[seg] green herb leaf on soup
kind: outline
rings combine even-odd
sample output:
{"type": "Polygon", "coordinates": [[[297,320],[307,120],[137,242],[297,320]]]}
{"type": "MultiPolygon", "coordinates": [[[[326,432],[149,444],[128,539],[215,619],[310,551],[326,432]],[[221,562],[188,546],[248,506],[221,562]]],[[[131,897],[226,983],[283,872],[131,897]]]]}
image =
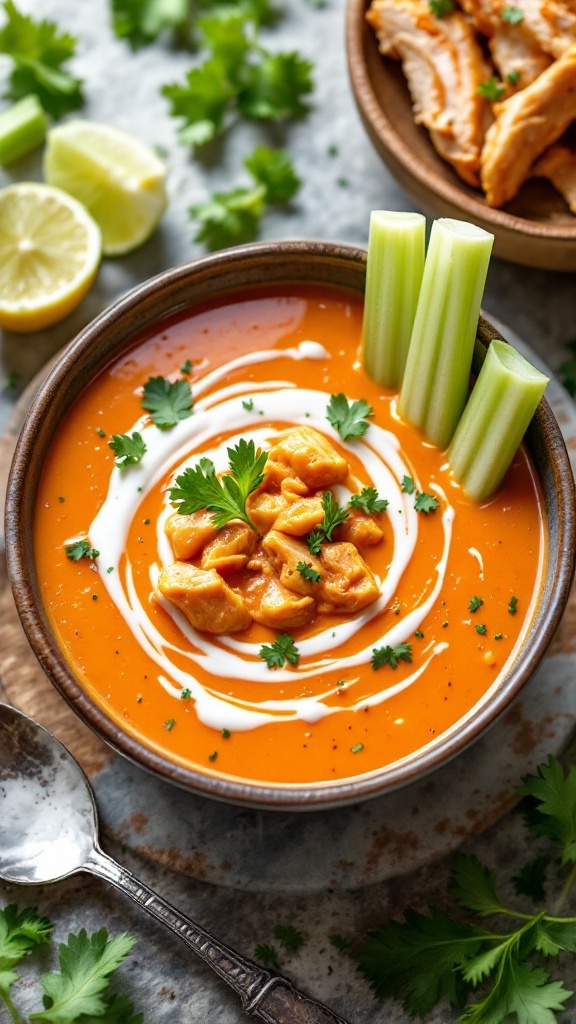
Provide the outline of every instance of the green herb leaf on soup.
{"type": "Polygon", "coordinates": [[[330,423],[338,432],[343,440],[353,437],[359,437],[366,433],[370,425],[368,419],[374,416],[374,410],[364,399],[360,399],[350,404],[344,393],[331,396],[326,412],[326,417],[330,423]]]}
{"type": "Polygon", "coordinates": [[[373,649],[371,663],[374,670],[378,669],[384,665],[388,665],[391,669],[396,669],[400,660],[411,664],[412,658],[412,646],[408,642],[395,647],[385,646],[373,649]]]}
{"type": "Polygon", "coordinates": [[[285,662],[297,666],[300,656],[292,635],[285,633],[281,633],[271,645],[264,645],[260,648],[259,655],[266,663],[269,669],[284,667],[285,662]]]}
{"type": "Polygon", "coordinates": [[[410,477],[405,475],[402,480],[401,484],[401,488],[402,492],[409,494],[414,493],[415,489],[415,484],[414,480],[410,477]]]}
{"type": "Polygon", "coordinates": [[[484,603],[483,599],[478,596],[472,596],[469,601],[468,610],[473,613],[477,611],[484,603]]]}
{"type": "Polygon", "coordinates": [[[144,386],[141,404],[144,409],[150,413],[153,422],[159,429],[166,430],[175,426],[178,422],[187,418],[192,414],[193,401],[191,389],[189,382],[185,380],[179,380],[172,382],[161,376],[150,377],[144,386]]]}
{"type": "Polygon", "coordinates": [[[306,540],[311,554],[318,556],[321,551],[321,544],[326,541],[331,542],[333,531],[339,526],[345,523],[349,517],[349,513],[346,508],[341,508],[336,500],[329,490],[323,493],[322,501],[322,505],[324,512],[324,518],[318,526],[307,535],[306,540]]]}
{"type": "Polygon", "coordinates": [[[414,505],[415,511],[427,514],[435,510],[440,507],[440,502],[432,495],[428,494],[425,492],[417,492],[417,494],[414,505]]]}
{"type": "Polygon", "coordinates": [[[89,540],[81,539],[65,546],[65,551],[68,558],[73,561],[78,561],[85,557],[92,559],[94,559],[99,556],[100,552],[90,546],[89,540]]]}
{"type": "Polygon", "coordinates": [[[369,486],[365,486],[360,493],[352,495],[348,503],[349,506],[361,510],[367,514],[380,514],[386,509],[389,503],[386,499],[380,499],[376,489],[369,486]]]}
{"type": "Polygon", "coordinates": [[[240,438],[238,444],[233,448],[227,448],[230,472],[225,474],[220,479],[216,476],[213,464],[207,459],[201,459],[199,466],[186,468],[183,473],[176,477],[176,486],[170,488],[169,497],[181,514],[192,514],[202,508],[214,513],[213,520],[216,528],[220,529],[233,519],[238,518],[254,528],[246,510],[246,499],[259,485],[263,479],[263,470],[268,457],[266,452],[256,453],[254,442],[240,438]]]}
{"type": "Polygon", "coordinates": [[[313,569],[303,561],[299,561],[296,565],[296,569],[302,576],[305,580],[317,583],[320,582],[321,574],[313,569]]]}
{"type": "Polygon", "coordinates": [[[146,445],[140,433],[135,431],[132,435],[124,434],[120,435],[114,434],[112,440],[108,443],[115,455],[115,462],[120,468],[139,463],[143,457],[147,450],[146,445]]]}

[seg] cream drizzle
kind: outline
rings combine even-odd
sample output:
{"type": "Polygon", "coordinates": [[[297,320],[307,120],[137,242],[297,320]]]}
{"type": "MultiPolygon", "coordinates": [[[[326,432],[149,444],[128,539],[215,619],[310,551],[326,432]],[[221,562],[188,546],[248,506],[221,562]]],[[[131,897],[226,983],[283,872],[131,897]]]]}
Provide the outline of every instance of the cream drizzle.
{"type": "MultiPolygon", "coordinates": [[[[197,397],[229,377],[230,371],[279,358],[329,360],[331,355],[318,342],[304,341],[296,348],[267,350],[244,355],[212,371],[194,385],[194,414],[168,431],[160,431],[143,415],[128,432],[140,431],[148,449],[141,463],[126,470],[113,469],[107,497],[89,529],[90,543],[100,552],[97,562],[102,571],[112,566],[113,573],[101,572],[102,581],[132,633],[159,669],[158,682],[177,699],[185,686],[190,690],[200,721],[214,728],[244,730],[293,717],[311,723],[341,709],[325,701],[334,694],[333,688],[312,698],[280,699],[273,695],[255,703],[239,700],[204,685],[193,675],[195,664],[218,680],[231,679],[262,683],[277,693],[278,683],[310,678],[337,666],[339,673],[371,662],[373,644],[343,658],[334,652],[391,604],[403,574],[412,557],[418,538],[418,517],[412,497],[402,492],[400,482],[405,475],[414,477],[416,488],[421,489],[412,467],[407,464],[395,435],[372,423],[368,432],[351,445],[343,442],[324,416],[330,395],[322,391],[299,388],[289,381],[273,380],[256,384],[251,380],[221,387],[204,398],[197,397]],[[386,578],[381,582],[379,598],[362,613],[298,643],[300,658],[297,668],[270,670],[258,655],[260,645],[240,641],[231,636],[214,637],[197,632],[179,610],[159,595],[155,597],[179,628],[183,638],[182,646],[174,646],[161,634],[137,595],[130,564],[121,563],[130,527],[142,500],[170,470],[173,478],[198,460],[197,450],[214,462],[217,474],[227,469],[227,449],[241,437],[252,438],[257,446],[267,449],[276,432],[262,420],[312,426],[361,458],[372,485],[390,501],[387,513],[394,537],[392,558],[386,578]],[[240,396],[247,394],[254,396],[254,411],[244,409],[240,396]],[[226,442],[206,448],[215,435],[229,434],[226,442]],[[175,663],[173,653],[191,665],[184,670],[175,663]]],[[[382,634],[377,644],[395,646],[408,640],[431,610],[442,589],[450,547],[454,514],[441,487],[430,483],[442,503],[443,545],[436,566],[436,579],[431,588],[424,584],[420,601],[382,634]]],[[[447,646],[446,642],[431,645],[429,657],[399,683],[390,687],[375,673],[375,692],[352,706],[353,710],[378,704],[416,682],[431,660],[447,646]]],[[[151,587],[155,587],[160,567],[174,561],[163,527],[173,510],[166,495],[156,527],[157,560],[150,568],[151,587]]],[[[342,502],[350,496],[346,488],[335,488],[342,502]]]]}

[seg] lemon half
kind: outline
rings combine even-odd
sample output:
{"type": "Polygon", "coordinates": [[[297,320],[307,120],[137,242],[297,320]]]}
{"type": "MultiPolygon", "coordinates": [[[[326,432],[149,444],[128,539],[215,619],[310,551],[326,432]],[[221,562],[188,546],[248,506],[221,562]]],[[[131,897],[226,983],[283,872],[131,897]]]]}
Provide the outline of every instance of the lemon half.
{"type": "Polygon", "coordinates": [[[49,130],[44,159],[44,175],[47,182],[70,193],[88,209],[102,230],[104,256],[117,256],[127,253],[146,241],[157,225],[166,206],[165,165],[148,146],[129,134],[111,126],[86,120],[75,120],[49,130]]]}
{"type": "Polygon", "coordinates": [[[94,280],[101,259],[101,235],[97,224],[80,203],[63,191],[43,184],[31,182],[15,184],[0,191],[0,326],[18,332],[25,332],[43,329],[65,317],[79,304],[94,280]]]}

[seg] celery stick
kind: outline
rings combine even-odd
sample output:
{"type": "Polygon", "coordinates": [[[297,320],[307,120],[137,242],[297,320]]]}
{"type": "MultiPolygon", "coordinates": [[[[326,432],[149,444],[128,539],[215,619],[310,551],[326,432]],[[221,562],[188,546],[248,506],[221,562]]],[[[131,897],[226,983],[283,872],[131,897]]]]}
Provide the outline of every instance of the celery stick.
{"type": "Polygon", "coordinates": [[[425,250],[425,219],[421,214],[383,211],[372,211],[370,220],[363,327],[362,354],[363,365],[369,377],[383,387],[398,389],[402,382],[423,273],[425,250]]]}
{"type": "Polygon", "coordinates": [[[35,95],[31,95],[22,99],[0,114],[0,165],[7,165],[37,146],[44,140],[48,122],[47,117],[39,101],[35,95]]]}
{"type": "Polygon", "coordinates": [[[502,341],[493,340],[488,349],[484,363],[448,450],[449,464],[456,478],[470,497],[477,501],[485,500],[498,488],[516,452],[548,382],[548,378],[537,370],[509,345],[502,341]]]}
{"type": "Polygon", "coordinates": [[[425,263],[424,274],[400,397],[399,410],[405,418],[420,428],[433,443],[443,449],[450,441],[467,400],[470,370],[481,302],[494,236],[470,223],[449,219],[441,219],[434,222],[425,263]]]}

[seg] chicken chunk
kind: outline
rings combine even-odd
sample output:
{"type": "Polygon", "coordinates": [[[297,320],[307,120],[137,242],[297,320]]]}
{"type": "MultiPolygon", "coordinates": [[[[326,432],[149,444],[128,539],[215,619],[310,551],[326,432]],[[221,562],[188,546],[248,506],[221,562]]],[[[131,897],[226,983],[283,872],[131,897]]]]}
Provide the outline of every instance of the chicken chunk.
{"type": "Polygon", "coordinates": [[[326,612],[353,613],[360,610],[375,601],[379,595],[379,588],[371,571],[353,544],[347,542],[323,544],[320,558],[322,578],[320,583],[321,595],[319,611],[326,612]]]}
{"type": "Polygon", "coordinates": [[[199,631],[217,635],[237,632],[247,629],[252,621],[252,616],[241,596],[234,592],[214,569],[207,570],[199,569],[186,562],[176,562],[162,569],[159,576],[157,588],[160,594],[181,610],[193,627],[199,631]]]}
{"type": "Polygon", "coordinates": [[[532,177],[543,177],[549,180],[552,184],[562,195],[572,212],[576,214],[576,149],[562,143],[557,143],[546,150],[542,156],[532,168],[532,177]]]}
{"type": "Polygon", "coordinates": [[[251,577],[242,584],[242,595],[256,622],[275,629],[288,630],[306,624],[314,615],[316,606],[312,596],[301,596],[288,589],[279,579],[269,561],[265,557],[261,557],[250,564],[258,567],[251,577]]]}
{"type": "Polygon", "coordinates": [[[288,504],[284,497],[279,493],[270,493],[266,491],[256,491],[248,496],[246,504],[246,509],[251,520],[254,524],[260,534],[264,534],[270,530],[278,517],[288,504]]]}
{"type": "Polygon", "coordinates": [[[349,542],[360,547],[376,546],[384,539],[384,533],[374,516],[366,514],[359,509],[351,508],[349,512],[348,519],[333,532],[334,540],[349,542]]]}
{"type": "Polygon", "coordinates": [[[176,560],[183,561],[194,558],[208,542],[212,541],[218,534],[213,522],[213,514],[204,509],[189,515],[183,515],[177,512],[173,513],[167,520],[165,526],[165,532],[171,544],[176,560]]]}
{"type": "Polygon", "coordinates": [[[490,77],[491,72],[471,26],[462,11],[440,19],[431,14],[426,0],[374,0],[366,16],[376,31],[381,53],[401,59],[412,99],[415,122],[428,128],[432,142],[439,154],[453,166],[461,178],[471,186],[478,186],[481,149],[486,129],[491,120],[490,105],[478,92],[478,87],[490,77]]]}
{"type": "Polygon", "coordinates": [[[279,576],[281,583],[294,593],[315,598],[319,595],[318,583],[313,580],[307,580],[296,567],[299,563],[303,563],[315,572],[321,575],[322,567],[319,559],[311,554],[306,544],[302,541],[273,529],[264,539],[262,546],[279,576]]]}
{"type": "Polygon", "coordinates": [[[303,537],[323,521],[325,513],[322,504],[322,495],[316,495],[313,497],[300,499],[287,506],[279,515],[273,524],[273,530],[278,531],[297,537],[303,537]]]}
{"type": "Polygon", "coordinates": [[[502,206],[515,196],[521,185],[530,173],[531,166],[547,147],[557,140],[576,117],[576,46],[572,46],[561,58],[557,60],[530,85],[501,103],[495,105],[496,120],[488,131],[482,155],[481,176],[488,203],[496,207],[502,206]]]}
{"type": "Polygon", "coordinates": [[[296,476],[309,488],[316,489],[326,488],[343,481],[348,473],[348,463],[322,434],[311,428],[303,426],[288,430],[278,436],[269,453],[269,461],[280,463],[291,468],[296,476]]]}
{"type": "Polygon", "coordinates": [[[203,569],[215,569],[220,573],[236,572],[245,567],[254,551],[257,541],[257,534],[246,524],[239,521],[233,521],[222,528],[211,542],[205,546],[202,554],[201,565],[203,569]]]}

